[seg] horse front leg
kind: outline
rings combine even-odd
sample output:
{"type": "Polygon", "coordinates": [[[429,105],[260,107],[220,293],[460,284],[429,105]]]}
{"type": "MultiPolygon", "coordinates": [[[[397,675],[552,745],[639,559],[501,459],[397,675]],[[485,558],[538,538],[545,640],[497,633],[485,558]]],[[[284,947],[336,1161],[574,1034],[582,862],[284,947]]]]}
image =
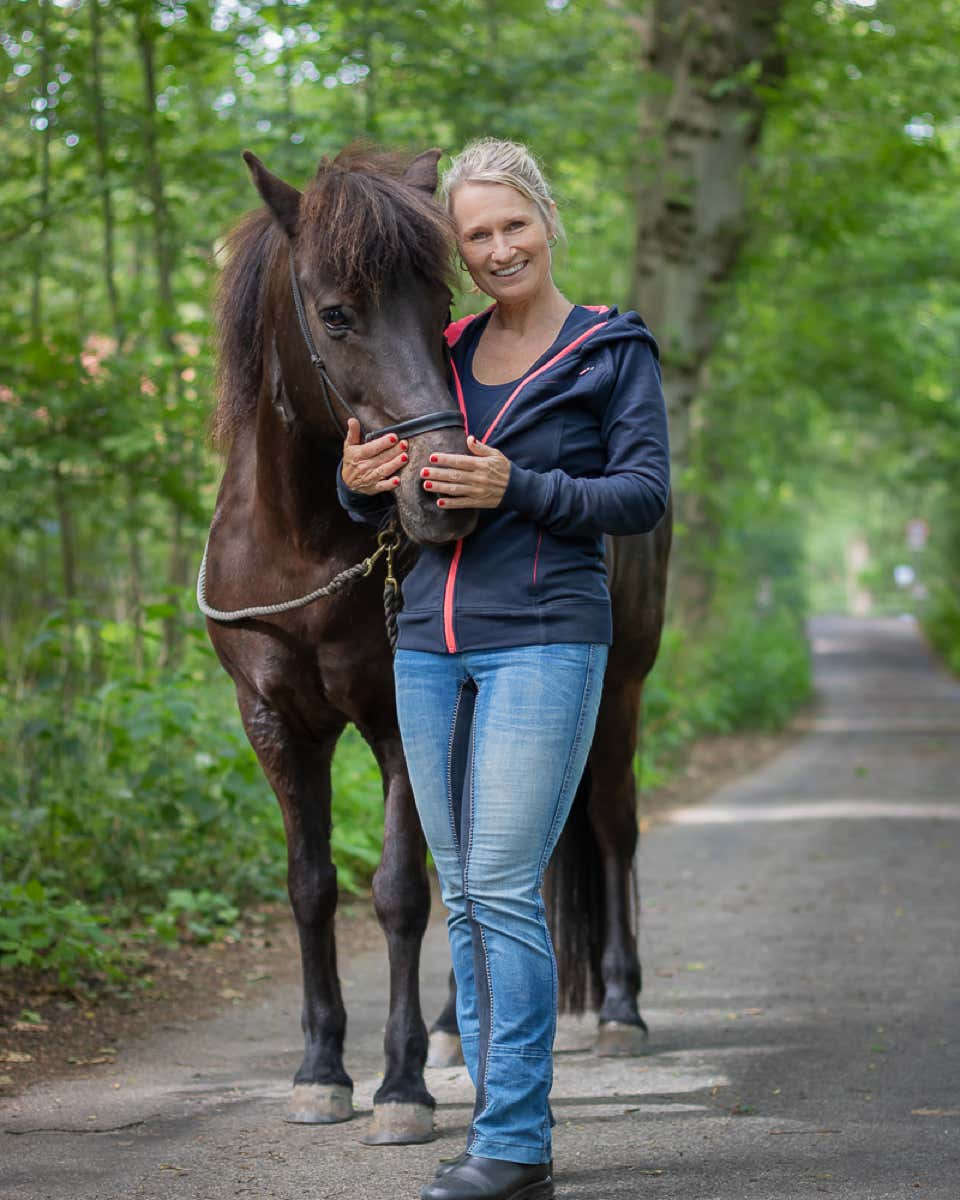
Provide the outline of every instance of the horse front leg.
{"type": "Polygon", "coordinates": [[[296,1073],[286,1119],[293,1123],[322,1124],[345,1121],[353,1117],[353,1082],[344,1069],[343,1054],[346,1020],[337,968],[334,922],[338,896],[336,870],[331,857],[331,761],[342,724],[315,738],[296,728],[255,693],[238,688],[238,702],[246,733],[281,806],[288,850],[288,891],[300,942],[303,980],[302,1027],[305,1045],[304,1057],[296,1073]]]}
{"type": "Polygon", "coordinates": [[[638,839],[637,801],[633,762],[636,747],[642,685],[636,678],[619,680],[607,676],[590,759],[592,786],[588,809],[591,826],[602,856],[604,891],[604,923],[601,968],[603,994],[596,1051],[601,1056],[635,1055],[641,1052],[647,1039],[647,1028],[637,1008],[641,979],[632,901],[633,862],[638,839]]]}
{"type": "Polygon", "coordinates": [[[383,853],[373,880],[373,896],[376,913],[387,942],[390,980],[389,1010],[384,1039],[385,1069],[383,1082],[374,1097],[374,1115],[369,1133],[362,1140],[368,1144],[397,1144],[427,1142],[435,1137],[433,1118],[435,1101],[427,1089],[423,1074],[429,1042],[420,1004],[419,971],[422,943],[429,917],[430,894],[426,863],[426,845],[416,810],[398,731],[377,734],[361,729],[374,752],[384,780],[385,812],[383,853]]]}

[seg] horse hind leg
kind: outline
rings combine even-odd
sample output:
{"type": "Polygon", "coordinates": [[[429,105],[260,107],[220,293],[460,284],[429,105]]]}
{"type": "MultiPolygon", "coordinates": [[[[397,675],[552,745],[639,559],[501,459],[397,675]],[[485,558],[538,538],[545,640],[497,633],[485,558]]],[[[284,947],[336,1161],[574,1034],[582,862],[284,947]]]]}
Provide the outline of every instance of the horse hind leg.
{"type": "Polygon", "coordinates": [[[451,1068],[464,1065],[464,1060],[456,1013],[457,987],[454,972],[450,969],[448,999],[442,1011],[430,1029],[427,1067],[451,1068]]]}
{"type": "Polygon", "coordinates": [[[638,839],[637,802],[633,763],[636,745],[642,683],[632,678],[619,683],[615,678],[607,678],[591,755],[592,788],[588,803],[589,820],[602,862],[603,886],[603,942],[600,966],[603,991],[595,1050],[601,1056],[627,1056],[642,1053],[649,1035],[639,1011],[638,998],[642,979],[636,941],[633,864],[638,839]]]}
{"type": "Polygon", "coordinates": [[[385,783],[384,845],[381,860],[373,881],[374,906],[387,943],[390,977],[389,1013],[384,1036],[385,1068],[383,1082],[374,1097],[373,1120],[363,1142],[370,1145],[423,1143],[435,1139],[434,1118],[435,1102],[426,1086],[423,1073],[429,1044],[420,1004],[419,970],[422,942],[429,918],[430,894],[426,863],[426,845],[416,811],[398,732],[393,730],[376,737],[364,731],[378,761],[385,783]]]}
{"type": "Polygon", "coordinates": [[[340,728],[328,732],[322,739],[308,740],[291,730],[284,720],[257,695],[237,691],[244,728],[280,804],[285,827],[288,855],[288,890],[300,942],[303,982],[301,1021],[305,1046],[303,1059],[295,1077],[285,1120],[300,1124],[340,1123],[353,1117],[352,1081],[344,1068],[343,1057],[346,1017],[338,975],[334,923],[338,895],[336,873],[330,853],[331,811],[330,765],[340,728]]]}

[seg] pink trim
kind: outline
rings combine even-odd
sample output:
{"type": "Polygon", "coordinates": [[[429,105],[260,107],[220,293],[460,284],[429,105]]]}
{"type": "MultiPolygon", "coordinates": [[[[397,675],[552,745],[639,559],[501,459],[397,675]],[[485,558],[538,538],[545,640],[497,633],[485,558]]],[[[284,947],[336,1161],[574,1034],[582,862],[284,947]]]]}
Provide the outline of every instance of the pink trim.
{"type": "Polygon", "coordinates": [[[467,426],[467,417],[461,381],[455,365],[451,359],[450,364],[455,387],[455,392],[459,407],[463,416],[465,431],[467,426]]]}
{"type": "Polygon", "coordinates": [[[603,313],[609,311],[609,306],[603,305],[584,305],[583,307],[598,313],[603,313]]]}
{"type": "Polygon", "coordinates": [[[533,566],[533,570],[532,583],[535,585],[537,581],[537,571],[539,555],[542,538],[542,529],[538,531],[538,536],[536,544],[535,554],[533,566]]]}
{"type": "Polygon", "coordinates": [[[605,327],[605,323],[599,322],[570,343],[536,371],[524,378],[512,392],[496,415],[480,441],[485,445],[492,432],[516,397],[527,384],[549,369],[591,336],[605,327]]]}
{"type": "Polygon", "coordinates": [[[446,648],[449,653],[457,652],[457,647],[453,625],[453,603],[456,574],[463,547],[463,538],[457,540],[452,560],[448,572],[444,592],[443,613],[444,635],[446,648]]]}
{"type": "Polygon", "coordinates": [[[444,336],[448,344],[451,348],[456,344],[467,327],[479,316],[481,316],[490,311],[495,306],[491,305],[480,314],[469,314],[449,324],[444,331],[444,336]]]}

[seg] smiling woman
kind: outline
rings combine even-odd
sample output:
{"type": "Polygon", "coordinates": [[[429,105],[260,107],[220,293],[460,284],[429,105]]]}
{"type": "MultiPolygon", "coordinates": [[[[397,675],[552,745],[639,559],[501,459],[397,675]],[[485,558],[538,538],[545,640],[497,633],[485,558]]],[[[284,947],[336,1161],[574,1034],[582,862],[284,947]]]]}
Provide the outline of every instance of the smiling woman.
{"type": "MultiPolygon", "coordinates": [[[[437,507],[476,511],[476,529],[448,546],[425,545],[406,579],[395,668],[397,711],[418,812],[440,876],[457,989],[456,1015],[463,1055],[478,1095],[464,1154],[442,1166],[421,1200],[546,1200],[553,1196],[550,1093],[558,995],[557,968],[541,895],[544,873],[570,812],[593,739],[613,628],[602,535],[650,532],[666,512],[669,488],[668,438],[655,341],[637,314],[572,304],[553,281],[551,249],[560,233],[556,208],[539,167],[524,146],[484,138],[455,158],[444,185],[464,266],[494,303],[485,313],[453,323],[445,333],[451,352],[451,385],[467,426],[467,454],[436,451],[415,467],[389,447],[361,446],[354,430],[344,446],[339,498],[356,520],[379,521],[391,502],[388,493],[412,474],[437,507]]],[[[626,985],[600,1017],[639,1029],[634,967],[625,964],[626,985]]]]}

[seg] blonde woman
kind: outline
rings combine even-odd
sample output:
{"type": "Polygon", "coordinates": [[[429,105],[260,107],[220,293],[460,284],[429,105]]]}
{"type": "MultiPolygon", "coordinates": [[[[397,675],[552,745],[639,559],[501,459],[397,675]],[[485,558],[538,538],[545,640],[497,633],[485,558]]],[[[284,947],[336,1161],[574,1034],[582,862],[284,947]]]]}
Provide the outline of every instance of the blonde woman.
{"type": "MultiPolygon", "coordinates": [[[[668,433],[655,341],[636,312],[573,304],[559,291],[552,274],[552,248],[562,232],[556,207],[539,166],[523,145],[485,138],[464,148],[443,181],[464,267],[493,303],[484,313],[451,324],[452,379],[468,431],[468,454],[435,454],[420,475],[425,495],[440,507],[481,509],[476,531],[452,545],[424,548],[405,582],[395,674],[400,728],[418,810],[439,873],[458,992],[458,1025],[477,1099],[463,1154],[442,1165],[421,1193],[423,1200],[545,1200],[553,1196],[550,1094],[557,1005],[556,965],[540,893],[543,875],[566,819],[591,745],[612,631],[602,535],[648,532],[664,515],[669,491],[668,433]]],[[[370,452],[352,428],[343,450],[340,501],[359,520],[379,520],[396,467],[395,452],[370,452]]]]}

